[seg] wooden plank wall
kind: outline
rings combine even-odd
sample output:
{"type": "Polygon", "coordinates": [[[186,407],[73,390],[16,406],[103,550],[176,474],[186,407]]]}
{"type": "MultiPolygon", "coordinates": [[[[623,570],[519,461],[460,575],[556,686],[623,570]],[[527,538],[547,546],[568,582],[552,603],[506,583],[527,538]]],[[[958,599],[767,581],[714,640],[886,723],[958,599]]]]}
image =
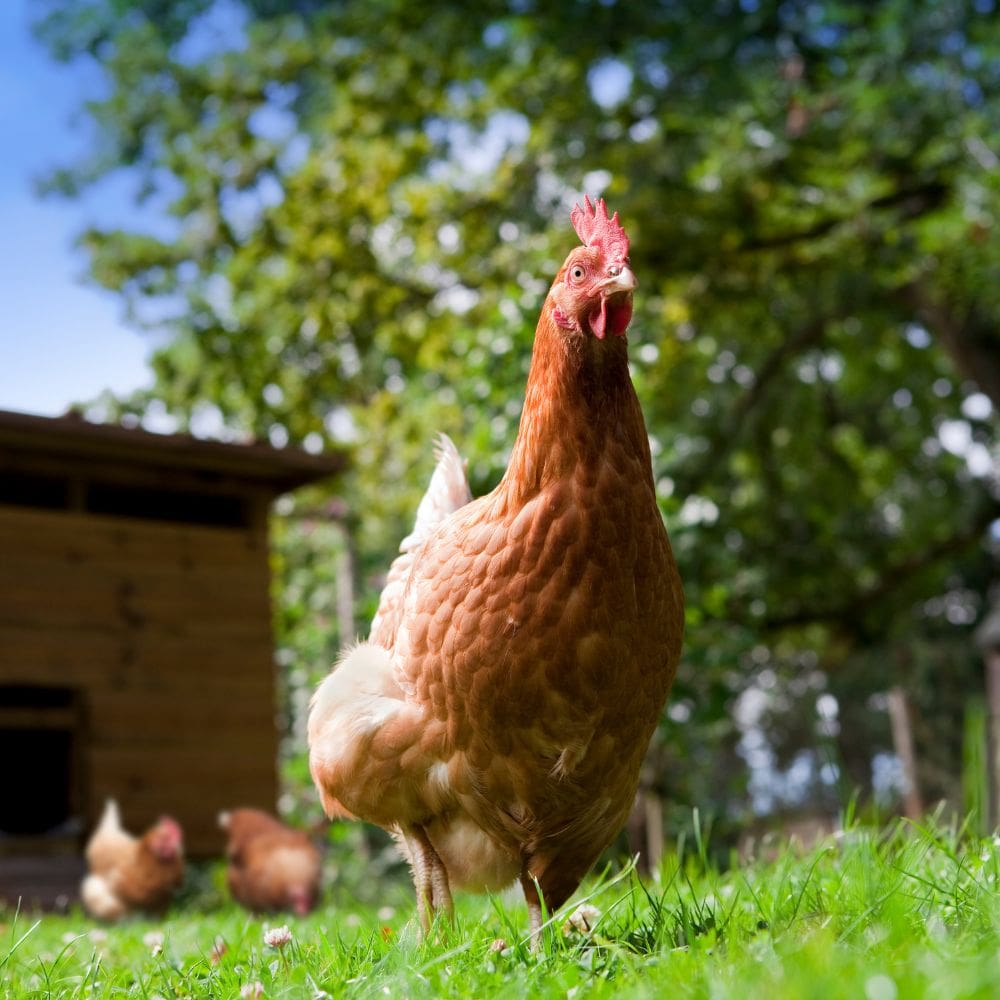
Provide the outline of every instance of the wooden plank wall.
{"type": "Polygon", "coordinates": [[[174,814],[184,828],[189,855],[218,854],[223,842],[215,820],[220,809],[249,804],[273,810],[277,793],[277,740],[267,538],[263,517],[251,529],[208,527],[86,514],[0,506],[0,684],[58,685],[82,690],[85,720],[83,764],[87,827],[97,821],[106,796],[118,798],[127,827],[141,829],[162,813],[174,814]]]}

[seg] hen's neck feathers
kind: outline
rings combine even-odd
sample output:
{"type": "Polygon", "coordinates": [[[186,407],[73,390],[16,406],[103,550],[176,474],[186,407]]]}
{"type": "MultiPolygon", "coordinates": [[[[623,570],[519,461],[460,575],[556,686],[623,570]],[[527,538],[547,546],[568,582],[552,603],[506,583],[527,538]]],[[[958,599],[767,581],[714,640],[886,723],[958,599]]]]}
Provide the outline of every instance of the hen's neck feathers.
{"type": "Polygon", "coordinates": [[[585,334],[572,336],[559,329],[552,316],[552,304],[546,301],[537,328],[520,425],[507,471],[498,488],[508,502],[523,503],[556,481],[572,476],[584,467],[598,465],[607,460],[610,452],[625,452],[639,459],[651,490],[652,486],[650,454],[644,422],[628,369],[626,338],[614,336],[601,341],[585,334]]]}

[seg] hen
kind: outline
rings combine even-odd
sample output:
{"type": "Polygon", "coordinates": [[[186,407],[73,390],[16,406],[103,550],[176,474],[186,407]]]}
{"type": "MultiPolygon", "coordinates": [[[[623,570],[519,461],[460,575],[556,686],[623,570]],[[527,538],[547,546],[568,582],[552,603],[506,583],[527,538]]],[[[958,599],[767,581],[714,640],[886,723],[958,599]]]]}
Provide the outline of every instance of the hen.
{"type": "Polygon", "coordinates": [[[81,900],[88,915],[112,922],[136,911],[153,912],[165,909],[184,878],[183,841],[181,828],[173,818],[164,816],[140,837],[135,837],[123,829],[116,801],[109,799],[101,820],[87,844],[85,853],[90,871],[81,884],[81,900]]]}
{"type": "Polygon", "coordinates": [[[219,824],[229,834],[226,855],[228,860],[227,881],[232,896],[247,909],[257,912],[290,910],[299,915],[305,915],[313,909],[319,897],[321,866],[320,853],[306,833],[291,828],[265,812],[248,807],[220,813],[219,824]]]}
{"type": "Polygon", "coordinates": [[[528,904],[533,941],[543,920],[539,892],[550,910],[562,905],[624,824],[635,795],[641,763],[673,680],[681,648],[684,603],[681,585],[655,496],[647,434],[629,373],[626,340],[636,280],[629,266],[629,239],[615,216],[586,199],[570,216],[581,242],[564,261],[544,302],[536,333],[522,417],[507,471],[493,492],[471,503],[463,465],[450,442],[443,439],[430,488],[390,573],[368,640],[348,649],[314,694],[308,726],[311,771],[327,814],[363,818],[394,833],[412,867],[421,925],[426,934],[436,910],[451,911],[451,887],[496,891],[519,878],[528,904]]]}

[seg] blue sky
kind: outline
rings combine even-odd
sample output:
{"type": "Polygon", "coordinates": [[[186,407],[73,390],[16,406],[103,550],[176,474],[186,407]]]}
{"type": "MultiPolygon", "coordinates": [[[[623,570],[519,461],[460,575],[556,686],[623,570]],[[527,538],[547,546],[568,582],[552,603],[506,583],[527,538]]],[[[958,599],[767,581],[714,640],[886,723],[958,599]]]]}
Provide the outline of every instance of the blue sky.
{"type": "Polygon", "coordinates": [[[1,0],[0,5],[0,130],[4,151],[0,161],[0,408],[57,416],[72,403],[91,399],[107,387],[123,393],[151,381],[146,361],[151,346],[148,340],[126,327],[118,298],[83,281],[85,258],[73,245],[75,236],[88,224],[119,220],[134,212],[125,181],[113,179],[81,201],[37,197],[33,181],[50,167],[71,161],[85,146],[85,129],[71,124],[82,95],[95,92],[99,78],[91,67],[58,65],[33,39],[29,29],[31,0],[1,0]]]}
{"type": "MultiPolygon", "coordinates": [[[[0,135],[4,141],[0,163],[0,408],[59,416],[73,403],[89,401],[108,388],[122,394],[151,382],[147,361],[152,345],[149,338],[126,326],[121,299],[84,281],[86,260],[73,241],[86,226],[134,222],[137,210],[126,177],[111,177],[81,199],[43,198],[35,194],[35,182],[51,168],[74,162],[87,148],[87,129],[78,110],[84,97],[101,92],[97,67],[83,63],[68,65],[56,63],[32,37],[29,16],[35,0],[0,0],[0,135]]],[[[628,83],[615,64],[598,67],[590,83],[612,102],[628,83]]]]}

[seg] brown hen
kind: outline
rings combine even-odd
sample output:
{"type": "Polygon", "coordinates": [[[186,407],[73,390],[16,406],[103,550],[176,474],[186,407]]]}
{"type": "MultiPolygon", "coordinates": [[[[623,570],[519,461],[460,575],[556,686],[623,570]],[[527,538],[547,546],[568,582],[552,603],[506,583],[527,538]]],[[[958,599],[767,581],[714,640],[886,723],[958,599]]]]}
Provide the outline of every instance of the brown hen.
{"type": "Polygon", "coordinates": [[[114,921],[136,912],[157,912],[166,908],[184,878],[183,842],[181,829],[176,820],[163,816],[140,837],[133,836],[122,827],[116,801],[108,799],[101,820],[88,842],[85,853],[90,871],[81,884],[81,900],[87,913],[99,919],[114,921]]]}
{"type": "Polygon", "coordinates": [[[538,323],[522,418],[506,474],[491,494],[471,502],[462,462],[447,438],[412,532],[394,563],[368,640],[348,650],[314,695],[309,722],[310,766],[327,814],[360,817],[394,833],[412,866],[422,928],[426,932],[436,909],[451,910],[451,887],[494,891],[519,878],[528,903],[533,940],[541,928],[540,890],[549,909],[560,907],[623,826],[634,798],[641,763],[675,674],[682,640],[683,600],[681,584],[655,497],[647,433],[629,373],[625,338],[636,281],[628,264],[629,241],[617,218],[585,199],[571,217],[582,243],[568,255],[548,294],[538,323]]]}
{"type": "Polygon", "coordinates": [[[321,869],[321,854],[305,832],[291,828],[264,811],[248,808],[241,808],[220,814],[219,824],[228,834],[226,853],[228,862],[227,881],[231,894],[241,905],[255,912],[291,911],[304,916],[315,907],[319,896],[321,869]]]}

